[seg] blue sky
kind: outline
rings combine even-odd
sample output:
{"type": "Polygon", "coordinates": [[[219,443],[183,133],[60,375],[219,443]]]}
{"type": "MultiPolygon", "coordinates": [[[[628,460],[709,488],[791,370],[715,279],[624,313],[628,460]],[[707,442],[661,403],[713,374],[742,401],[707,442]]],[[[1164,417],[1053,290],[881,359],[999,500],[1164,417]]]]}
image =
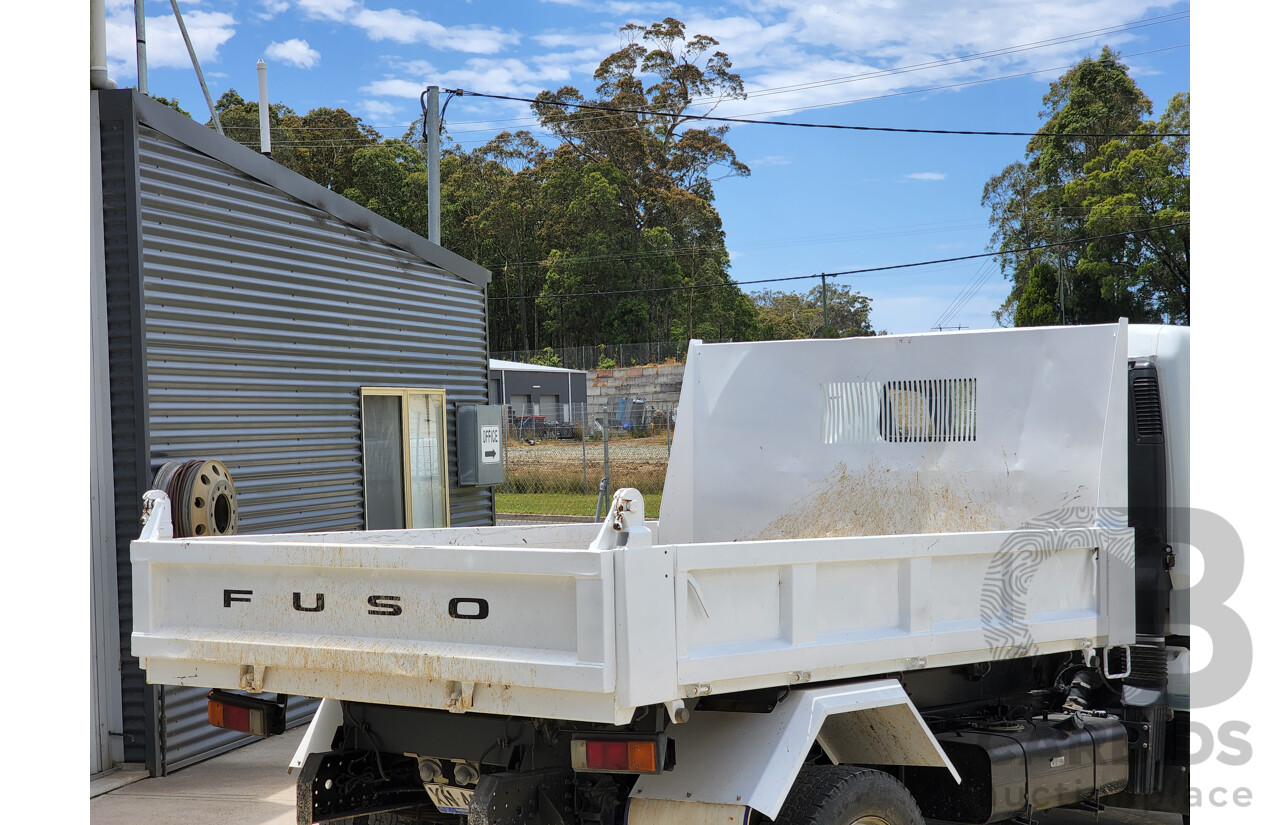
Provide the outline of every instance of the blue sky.
{"type": "MultiPolygon", "coordinates": [[[[180,4],[214,100],[230,87],[256,100],[256,60],[269,64],[269,98],[303,112],[318,106],[343,106],[388,137],[399,137],[419,112],[419,94],[428,85],[524,97],[568,84],[592,92],[591,73],[601,58],[620,47],[619,26],[677,17],[693,32],[715,36],[745,81],[748,99],[721,105],[716,114],[836,124],[1034,132],[1047,84],[1074,62],[1107,44],[1120,51],[1159,115],[1172,94],[1190,89],[1189,4],[1114,0],[1050,3],[1021,0],[808,2],[796,0],[685,3],[571,0],[509,3],[482,1],[418,4],[398,0],[183,0],[180,4]]],[[[865,268],[973,254],[985,250],[990,234],[981,194],[984,181],[1024,153],[1026,138],[885,134],[751,125],[734,127],[727,138],[753,174],[719,182],[716,204],[724,220],[733,276],[742,281],[865,268]]],[[[993,266],[982,260],[838,279],[873,298],[872,326],[898,333],[925,331],[936,325],[988,328],[1010,285],[993,266]]],[[[152,0],[146,7],[149,93],[176,98],[201,121],[209,115],[167,2],[152,0]]],[[[471,149],[504,129],[526,128],[543,137],[525,105],[463,97],[449,103],[446,126],[454,140],[471,149]]],[[[122,86],[136,85],[132,0],[108,0],[108,54],[112,77],[122,86]]],[[[814,281],[744,287],[807,289],[814,281]]]]}

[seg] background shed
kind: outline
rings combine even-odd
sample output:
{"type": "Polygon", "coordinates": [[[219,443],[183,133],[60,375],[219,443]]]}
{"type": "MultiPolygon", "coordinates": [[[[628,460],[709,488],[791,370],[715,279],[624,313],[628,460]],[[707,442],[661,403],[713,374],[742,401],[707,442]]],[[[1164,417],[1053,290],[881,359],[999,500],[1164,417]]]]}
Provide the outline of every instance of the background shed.
{"type": "MultiPolygon", "coordinates": [[[[585,404],[587,400],[587,375],[586,371],[496,359],[490,359],[490,397],[497,403],[511,405],[513,415],[542,415],[548,420],[565,422],[572,420],[570,411],[585,404]]],[[[574,420],[582,419],[579,414],[574,420]]]]}

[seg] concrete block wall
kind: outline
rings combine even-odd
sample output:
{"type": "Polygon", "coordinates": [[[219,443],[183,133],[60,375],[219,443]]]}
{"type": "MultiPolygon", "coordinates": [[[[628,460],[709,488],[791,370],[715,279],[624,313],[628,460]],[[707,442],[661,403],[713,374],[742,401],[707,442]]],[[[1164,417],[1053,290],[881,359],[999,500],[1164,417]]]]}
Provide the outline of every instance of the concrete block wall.
{"type": "Polygon", "coordinates": [[[673,408],[678,404],[684,369],[684,364],[608,369],[588,371],[587,399],[591,408],[596,408],[603,403],[622,397],[643,397],[649,405],[664,408],[673,408]]]}

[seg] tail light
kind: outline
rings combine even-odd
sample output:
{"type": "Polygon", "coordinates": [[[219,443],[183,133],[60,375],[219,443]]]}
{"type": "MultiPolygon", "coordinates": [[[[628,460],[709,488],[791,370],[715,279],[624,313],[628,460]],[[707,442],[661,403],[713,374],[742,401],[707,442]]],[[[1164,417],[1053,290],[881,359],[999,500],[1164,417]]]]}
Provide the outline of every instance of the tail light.
{"type": "Polygon", "coordinates": [[[618,773],[640,773],[657,774],[675,765],[666,736],[600,735],[575,737],[571,742],[571,756],[573,770],[583,772],[618,773]]]}
{"type": "Polygon", "coordinates": [[[214,690],[209,693],[208,720],[210,725],[263,737],[283,733],[285,729],[285,704],[288,697],[280,696],[274,701],[260,699],[214,690]]]}

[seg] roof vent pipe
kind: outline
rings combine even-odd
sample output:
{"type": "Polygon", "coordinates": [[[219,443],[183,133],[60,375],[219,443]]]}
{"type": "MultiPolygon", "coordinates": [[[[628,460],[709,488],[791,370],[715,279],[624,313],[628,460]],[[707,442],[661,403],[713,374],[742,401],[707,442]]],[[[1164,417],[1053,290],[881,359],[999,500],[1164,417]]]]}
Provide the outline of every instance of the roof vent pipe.
{"type": "Polygon", "coordinates": [[[105,0],[90,0],[91,25],[90,30],[90,83],[91,89],[116,89],[116,83],[109,78],[108,73],[106,54],[106,23],[105,0]]]}
{"type": "Polygon", "coordinates": [[[261,152],[269,158],[271,155],[270,117],[267,90],[267,65],[263,59],[259,59],[256,63],[258,84],[258,103],[261,152]]]}

